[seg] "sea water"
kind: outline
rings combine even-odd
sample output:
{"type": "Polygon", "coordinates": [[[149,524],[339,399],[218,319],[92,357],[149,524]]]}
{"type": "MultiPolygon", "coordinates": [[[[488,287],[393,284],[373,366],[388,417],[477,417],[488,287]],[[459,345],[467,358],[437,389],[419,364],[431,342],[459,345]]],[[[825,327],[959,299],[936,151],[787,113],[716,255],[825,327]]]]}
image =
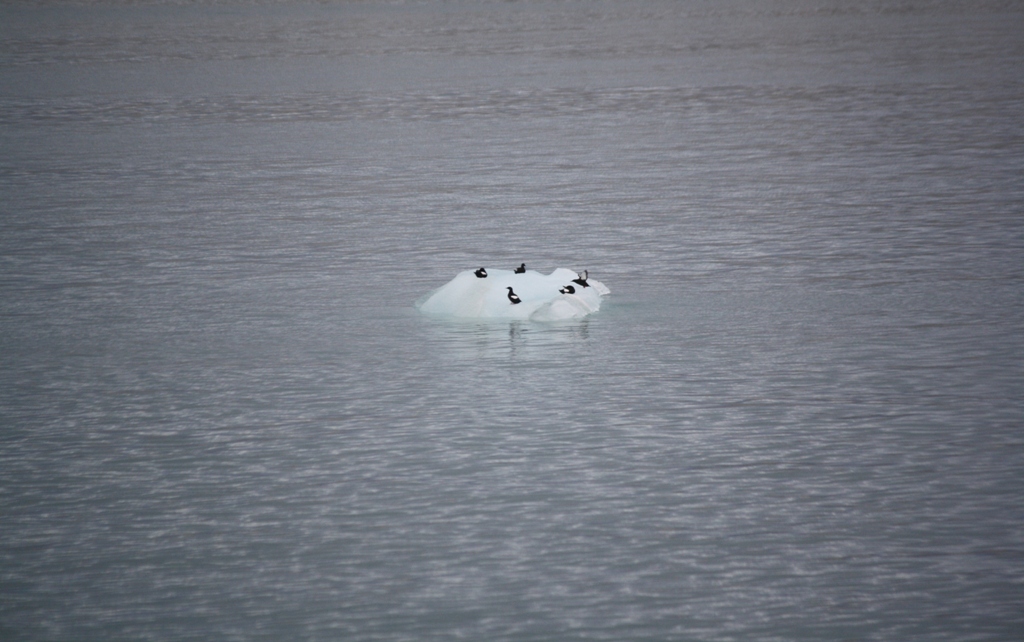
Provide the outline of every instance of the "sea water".
{"type": "Polygon", "coordinates": [[[8,4],[0,8],[0,638],[7,640],[1016,640],[1024,629],[1024,83],[1022,7],[1001,2],[446,2],[8,4]],[[413,303],[466,269],[585,269],[612,290],[597,313],[573,322],[449,321],[420,315],[413,303]]]}

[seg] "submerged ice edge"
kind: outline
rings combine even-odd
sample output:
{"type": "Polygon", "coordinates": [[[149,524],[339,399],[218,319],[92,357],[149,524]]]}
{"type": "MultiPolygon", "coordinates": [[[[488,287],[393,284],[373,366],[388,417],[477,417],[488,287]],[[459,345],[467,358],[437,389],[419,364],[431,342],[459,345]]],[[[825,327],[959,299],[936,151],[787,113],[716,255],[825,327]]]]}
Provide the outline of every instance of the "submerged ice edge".
{"type": "Polygon", "coordinates": [[[431,316],[461,319],[506,319],[548,322],[582,318],[599,310],[602,297],[610,293],[603,283],[590,279],[583,279],[574,271],[559,267],[548,276],[533,270],[527,270],[518,273],[511,270],[467,270],[459,273],[448,283],[418,300],[415,306],[423,313],[431,316]]]}

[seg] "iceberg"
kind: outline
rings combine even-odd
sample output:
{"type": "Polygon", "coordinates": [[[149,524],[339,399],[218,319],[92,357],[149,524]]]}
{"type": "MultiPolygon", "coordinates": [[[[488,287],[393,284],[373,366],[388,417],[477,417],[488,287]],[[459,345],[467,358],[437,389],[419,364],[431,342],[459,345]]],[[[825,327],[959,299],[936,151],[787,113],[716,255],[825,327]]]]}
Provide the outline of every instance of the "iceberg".
{"type": "Polygon", "coordinates": [[[462,271],[448,283],[418,300],[416,306],[422,313],[433,316],[469,319],[512,319],[547,322],[581,318],[599,310],[602,297],[610,293],[609,289],[597,280],[587,279],[588,288],[572,282],[578,278],[577,272],[564,268],[557,268],[549,276],[533,270],[515,274],[512,270],[486,269],[486,278],[480,278],[471,270],[462,271]],[[518,304],[510,303],[509,287],[522,302],[518,304]],[[574,293],[564,293],[560,291],[570,285],[574,287],[574,293]]]}

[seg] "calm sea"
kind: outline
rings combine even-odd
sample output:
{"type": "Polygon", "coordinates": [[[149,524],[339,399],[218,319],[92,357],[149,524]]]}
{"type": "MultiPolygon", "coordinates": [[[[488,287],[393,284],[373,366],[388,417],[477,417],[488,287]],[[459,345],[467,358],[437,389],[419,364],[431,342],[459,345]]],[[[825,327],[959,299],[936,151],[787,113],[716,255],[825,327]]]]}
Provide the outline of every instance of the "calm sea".
{"type": "Polygon", "coordinates": [[[605,640],[1021,640],[1024,624],[1024,5],[1012,2],[423,1],[319,3],[5,3],[0,9],[0,640],[526,641],[605,640]],[[419,315],[413,301],[463,270],[525,263],[531,269],[584,268],[613,291],[598,314],[561,324],[445,322],[419,315]]]}

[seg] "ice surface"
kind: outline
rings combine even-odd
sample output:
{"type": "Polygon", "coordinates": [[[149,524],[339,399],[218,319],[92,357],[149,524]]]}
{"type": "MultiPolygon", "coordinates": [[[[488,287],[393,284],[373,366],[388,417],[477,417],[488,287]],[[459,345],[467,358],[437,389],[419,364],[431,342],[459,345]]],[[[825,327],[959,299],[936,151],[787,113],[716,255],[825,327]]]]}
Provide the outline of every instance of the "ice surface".
{"type": "Polygon", "coordinates": [[[487,268],[488,277],[477,278],[472,270],[461,272],[450,282],[419,300],[416,305],[424,314],[460,318],[520,319],[546,322],[586,317],[599,309],[602,296],[609,294],[609,289],[599,282],[589,278],[587,288],[572,283],[578,273],[562,267],[546,276],[532,269],[517,275],[513,271],[487,268]],[[520,304],[509,303],[507,287],[511,287],[521,300],[520,304]],[[558,290],[571,283],[575,288],[575,294],[561,294],[558,290]]]}

